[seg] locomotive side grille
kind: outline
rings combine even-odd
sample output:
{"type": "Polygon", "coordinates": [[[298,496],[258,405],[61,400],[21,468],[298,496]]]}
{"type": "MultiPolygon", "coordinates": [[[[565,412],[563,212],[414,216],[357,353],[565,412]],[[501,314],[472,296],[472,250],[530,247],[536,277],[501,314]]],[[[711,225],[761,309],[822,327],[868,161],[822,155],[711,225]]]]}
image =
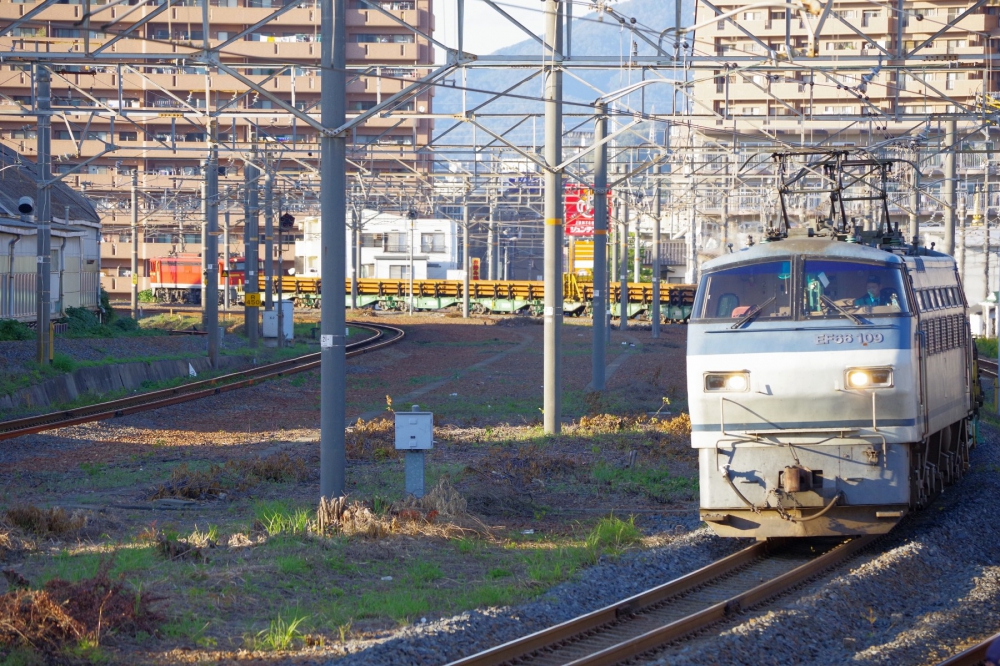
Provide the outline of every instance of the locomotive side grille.
{"type": "Polygon", "coordinates": [[[938,354],[953,349],[966,347],[968,338],[965,334],[964,319],[963,315],[949,315],[922,321],[919,328],[926,338],[928,354],[938,354]]]}

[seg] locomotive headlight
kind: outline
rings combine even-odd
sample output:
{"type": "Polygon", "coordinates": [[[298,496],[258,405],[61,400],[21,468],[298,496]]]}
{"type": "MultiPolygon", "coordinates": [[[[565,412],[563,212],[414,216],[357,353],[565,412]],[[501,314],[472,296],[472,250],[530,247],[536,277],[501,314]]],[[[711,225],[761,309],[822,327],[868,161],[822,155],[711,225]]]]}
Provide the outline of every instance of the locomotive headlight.
{"type": "Polygon", "coordinates": [[[737,371],[739,372],[709,373],[705,373],[705,391],[710,392],[716,392],[720,391],[731,392],[744,392],[748,390],[749,386],[749,373],[745,371],[737,371]]]}
{"type": "Polygon", "coordinates": [[[846,387],[860,389],[864,388],[884,388],[893,386],[893,376],[891,368],[848,368],[846,372],[846,387]]]}

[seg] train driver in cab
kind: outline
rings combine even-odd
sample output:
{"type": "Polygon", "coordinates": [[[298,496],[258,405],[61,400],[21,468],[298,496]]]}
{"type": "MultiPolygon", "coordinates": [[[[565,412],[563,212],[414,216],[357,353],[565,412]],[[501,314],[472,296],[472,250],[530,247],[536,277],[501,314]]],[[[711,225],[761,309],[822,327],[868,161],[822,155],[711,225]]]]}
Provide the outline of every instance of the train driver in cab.
{"type": "Polygon", "coordinates": [[[862,296],[854,300],[854,307],[870,307],[886,305],[881,297],[881,281],[878,275],[869,275],[866,285],[866,293],[862,296]]]}

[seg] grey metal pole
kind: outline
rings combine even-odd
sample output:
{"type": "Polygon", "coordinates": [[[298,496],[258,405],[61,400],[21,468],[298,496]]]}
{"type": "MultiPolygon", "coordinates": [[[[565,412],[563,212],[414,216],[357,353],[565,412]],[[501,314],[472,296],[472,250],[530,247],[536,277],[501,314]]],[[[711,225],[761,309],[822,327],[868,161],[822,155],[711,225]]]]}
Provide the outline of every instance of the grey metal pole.
{"type": "MultiPolygon", "coordinates": [[[[358,285],[358,280],[360,269],[360,251],[355,251],[351,253],[352,255],[352,261],[353,269],[351,272],[351,309],[357,309],[358,285]]],[[[356,250],[360,249],[361,241],[361,234],[358,211],[352,205],[352,236],[354,241],[353,245],[356,250]]]]}
{"type": "Polygon", "coordinates": [[[491,200],[489,206],[487,233],[487,274],[488,280],[492,281],[496,280],[496,263],[494,254],[495,236],[495,227],[493,205],[491,200]]]}
{"type": "Polygon", "coordinates": [[[618,275],[618,234],[619,236],[618,222],[621,217],[621,204],[619,196],[613,196],[612,219],[609,225],[610,239],[609,254],[610,252],[610,266],[609,279],[612,280],[618,275]]]}
{"type": "Polygon", "coordinates": [[[623,196],[620,209],[622,213],[619,229],[619,251],[620,255],[619,268],[619,330],[624,331],[628,326],[628,303],[629,299],[628,280],[628,256],[629,204],[623,196]]]}
{"type": "Polygon", "coordinates": [[[944,228],[943,251],[950,256],[955,256],[956,211],[957,213],[956,186],[957,177],[956,142],[956,120],[948,120],[946,126],[945,145],[946,143],[943,195],[945,205],[944,212],[944,228]]]}
{"type": "MultiPolygon", "coordinates": [[[[254,152],[249,162],[245,162],[245,177],[246,199],[244,241],[244,286],[245,302],[251,300],[259,304],[259,288],[258,261],[259,246],[258,207],[259,203],[258,190],[259,169],[253,164],[258,156],[254,152]]],[[[256,348],[258,341],[259,315],[260,307],[247,305],[245,309],[245,328],[248,338],[248,343],[251,348],[256,348]]]]}
{"type": "Polygon", "coordinates": [[[592,380],[591,385],[594,391],[601,391],[605,389],[606,340],[607,264],[607,230],[608,226],[607,183],[607,145],[604,139],[607,133],[606,105],[601,104],[596,107],[596,117],[594,141],[599,145],[594,158],[594,250],[593,297],[592,308],[593,314],[592,337],[592,380]]]}
{"type": "Polygon", "coordinates": [[[274,284],[273,219],[273,182],[272,167],[269,163],[265,163],[265,199],[264,208],[265,230],[265,260],[264,264],[265,276],[265,311],[271,311],[275,307],[273,298],[274,284]]]}
{"type": "Polygon", "coordinates": [[[51,98],[50,88],[51,76],[49,70],[42,66],[37,66],[36,102],[37,116],[37,212],[36,216],[37,228],[37,301],[36,305],[37,359],[39,364],[48,364],[50,353],[49,343],[51,284],[51,163],[51,98]]]}
{"type": "Polygon", "coordinates": [[[661,305],[660,301],[661,295],[660,285],[661,273],[661,195],[660,176],[662,172],[662,165],[654,168],[653,172],[652,213],[653,222],[652,239],[652,287],[651,336],[654,340],[660,337],[661,305]]]}
{"type": "Polygon", "coordinates": [[[469,215],[468,190],[466,190],[463,203],[463,304],[462,306],[463,318],[469,318],[470,314],[470,273],[471,267],[469,247],[469,215]]]}
{"type": "Polygon", "coordinates": [[[633,259],[633,282],[638,283],[640,282],[641,267],[640,266],[640,240],[641,216],[637,208],[634,229],[633,250],[634,254],[633,259]]]}
{"type": "Polygon", "coordinates": [[[131,316],[133,320],[138,321],[138,245],[139,241],[138,236],[138,177],[137,168],[132,172],[131,185],[131,239],[132,243],[131,252],[131,316]]]}
{"type": "Polygon", "coordinates": [[[964,289],[966,282],[965,268],[966,258],[965,230],[966,224],[966,206],[964,200],[958,204],[958,222],[956,240],[956,254],[958,273],[964,289]]]}
{"type": "Polygon", "coordinates": [[[206,262],[205,285],[203,295],[205,318],[205,326],[208,336],[207,352],[210,363],[213,368],[218,368],[219,351],[218,290],[219,285],[218,258],[218,172],[217,121],[213,119],[210,123],[210,141],[209,158],[206,163],[205,180],[206,202],[206,235],[207,243],[203,250],[206,262]]]}
{"type": "Polygon", "coordinates": [[[208,261],[207,260],[207,219],[208,215],[207,204],[208,199],[207,190],[207,181],[205,177],[207,166],[207,161],[201,161],[202,173],[202,181],[200,185],[201,199],[201,208],[202,218],[200,230],[201,232],[201,281],[200,306],[202,313],[202,322],[203,328],[206,324],[207,319],[206,308],[206,281],[208,261]]]}
{"type": "Polygon", "coordinates": [[[414,304],[413,292],[414,268],[414,230],[415,222],[413,218],[408,219],[410,223],[409,244],[409,259],[408,310],[409,316],[413,316],[414,304]]]}
{"type": "Polygon", "coordinates": [[[339,288],[345,281],[346,201],[346,137],[342,134],[334,136],[329,132],[345,123],[347,33],[346,29],[346,0],[321,0],[321,123],[326,130],[321,137],[321,227],[322,235],[321,276],[331,286],[322,300],[321,333],[321,414],[320,495],[326,499],[344,496],[346,479],[345,427],[346,389],[345,291],[339,288]]]}
{"type": "Polygon", "coordinates": [[[562,187],[562,173],[554,170],[562,161],[562,75],[560,67],[562,40],[562,2],[558,0],[545,0],[546,43],[552,50],[552,55],[547,54],[543,67],[545,80],[544,101],[545,140],[544,157],[549,169],[545,170],[544,184],[544,318],[543,383],[544,389],[543,416],[545,434],[558,434],[561,428],[561,333],[563,318],[562,254],[563,250],[562,187]]]}
{"type": "Polygon", "coordinates": [[[358,216],[358,225],[357,234],[355,238],[355,248],[354,248],[356,272],[356,278],[360,278],[360,273],[362,266],[363,227],[363,208],[362,211],[358,216]]]}
{"type": "Polygon", "coordinates": [[[917,181],[914,185],[913,189],[910,193],[910,209],[909,218],[910,234],[914,247],[917,247],[919,243],[919,194],[917,181]]]}
{"type": "Polygon", "coordinates": [[[223,264],[226,276],[223,283],[224,287],[224,308],[227,313],[230,309],[231,303],[231,296],[230,292],[231,283],[230,272],[231,274],[230,251],[230,212],[227,207],[224,217],[223,251],[224,255],[224,260],[223,264]]]}

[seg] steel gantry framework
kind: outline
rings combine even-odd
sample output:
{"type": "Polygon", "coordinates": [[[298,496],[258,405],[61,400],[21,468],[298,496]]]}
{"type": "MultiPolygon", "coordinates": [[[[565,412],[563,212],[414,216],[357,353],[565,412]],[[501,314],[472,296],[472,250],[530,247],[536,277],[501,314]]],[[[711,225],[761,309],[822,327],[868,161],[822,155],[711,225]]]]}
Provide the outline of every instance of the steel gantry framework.
{"type": "MultiPolygon", "coordinates": [[[[470,226],[486,223],[489,263],[496,266],[491,233],[497,206],[508,206],[519,223],[536,222],[527,244],[545,252],[544,426],[556,434],[561,424],[559,346],[563,244],[562,183],[595,188],[595,200],[615,199],[611,220],[600,205],[595,236],[597,314],[610,308],[603,255],[625,272],[629,239],[651,238],[652,265],[660,266],[660,233],[687,244],[686,280],[695,280],[700,259],[743,243],[787,214],[790,224],[807,224],[822,212],[806,193],[782,210],[774,152],[831,148],[906,162],[887,182],[888,215],[926,223],[942,220],[944,251],[967,250],[966,210],[981,227],[988,273],[989,227],[1000,207],[1000,194],[991,182],[993,129],[997,117],[996,14],[991,1],[697,0],[694,15],[629,15],[628,10],[652,5],[546,0],[515,16],[508,5],[493,0],[437,0],[453,10],[452,35],[440,38],[420,12],[432,11],[428,0],[260,0],[86,0],[70,5],[53,0],[30,4],[0,1],[0,117],[4,142],[38,157],[41,193],[60,179],[84,188],[90,175],[110,169],[110,182],[91,190],[104,214],[129,211],[133,244],[139,226],[205,224],[213,241],[220,209],[241,214],[249,259],[257,251],[262,174],[294,209],[321,214],[324,276],[345,276],[346,229],[360,233],[359,207],[437,212],[461,219],[466,236],[462,261],[468,266],[470,226]],[[478,54],[464,8],[476,1],[525,34],[532,50],[478,54]],[[208,161],[205,170],[142,174],[135,193],[122,187],[139,165],[160,159],[208,161]],[[621,51],[585,52],[573,35],[583,29],[606,35],[621,51]],[[311,35],[277,35],[287,22],[313,26],[311,35]],[[456,108],[433,109],[434,93],[458,95],[456,108]],[[497,181],[514,172],[528,183],[512,192],[497,181]],[[375,91],[372,98],[347,108],[354,89],[375,91]],[[401,72],[398,53],[410,53],[412,66],[401,72]],[[137,100],[128,96],[135,88],[149,93],[137,100]],[[619,71],[615,85],[601,72],[619,71]],[[241,4],[239,21],[226,11],[241,4]],[[357,32],[370,24],[380,33],[357,32]]],[[[339,496],[344,490],[344,293],[323,298],[322,353],[322,496],[339,496]]],[[[595,333],[594,387],[603,386],[604,317],[595,333]]],[[[862,197],[844,215],[872,215],[862,197]]],[[[54,215],[42,206],[40,224],[54,215]]]]}

